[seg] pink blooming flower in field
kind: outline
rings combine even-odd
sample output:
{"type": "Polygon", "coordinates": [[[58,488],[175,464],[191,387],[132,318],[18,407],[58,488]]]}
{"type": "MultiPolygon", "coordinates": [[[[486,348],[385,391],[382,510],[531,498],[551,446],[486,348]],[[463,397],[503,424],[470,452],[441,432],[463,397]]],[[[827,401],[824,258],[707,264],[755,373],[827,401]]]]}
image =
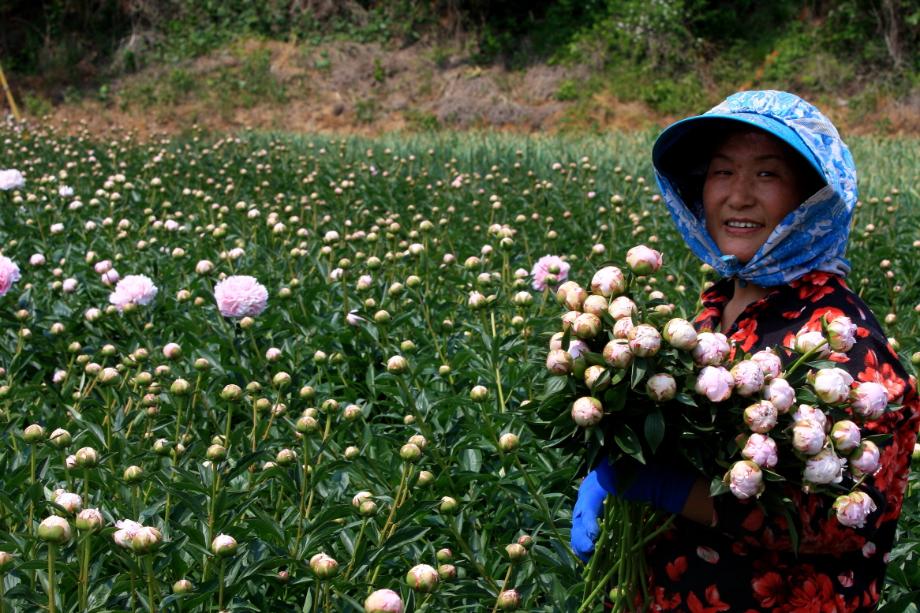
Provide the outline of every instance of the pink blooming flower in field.
{"type": "Polygon", "coordinates": [[[268,290],[253,277],[246,275],[235,275],[226,278],[214,287],[214,297],[217,301],[217,307],[223,317],[252,317],[260,314],[268,304],[268,290]]]}
{"type": "Polygon", "coordinates": [[[5,191],[20,189],[25,186],[25,179],[19,170],[13,169],[8,169],[6,170],[0,170],[0,190],[5,191]]]}
{"type": "Polygon", "coordinates": [[[19,267],[12,260],[5,256],[0,256],[0,296],[5,295],[9,290],[14,282],[18,281],[21,277],[19,267]]]}
{"type": "Polygon", "coordinates": [[[840,496],[836,499],[833,506],[836,512],[837,519],[842,525],[853,528],[863,528],[868,517],[877,508],[874,502],[867,493],[860,491],[854,491],[849,494],[840,496]]]}
{"type": "Polygon", "coordinates": [[[157,294],[158,290],[150,278],[144,275],[128,275],[116,283],[114,292],[110,294],[109,301],[121,312],[127,305],[131,304],[143,306],[151,303],[157,294]]]}
{"type": "Polygon", "coordinates": [[[545,255],[536,262],[531,272],[533,290],[542,291],[547,288],[548,284],[547,276],[552,274],[555,278],[554,286],[564,281],[568,278],[570,265],[564,261],[559,256],[549,255],[545,255]]]}

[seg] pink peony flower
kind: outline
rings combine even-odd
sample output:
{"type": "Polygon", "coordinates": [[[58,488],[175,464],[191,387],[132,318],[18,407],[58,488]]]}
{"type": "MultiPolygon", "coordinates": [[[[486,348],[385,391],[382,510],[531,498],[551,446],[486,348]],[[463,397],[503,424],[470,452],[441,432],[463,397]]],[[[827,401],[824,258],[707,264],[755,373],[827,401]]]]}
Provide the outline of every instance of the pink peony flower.
{"type": "Polygon", "coordinates": [[[835,448],[841,453],[847,454],[859,447],[861,440],[861,435],[858,425],[848,419],[835,422],[831,430],[830,436],[835,448]]]}
{"type": "Polygon", "coordinates": [[[699,372],[695,386],[695,389],[698,394],[705,395],[711,402],[722,402],[730,397],[734,380],[729,371],[720,366],[706,366],[699,372]]]}
{"type": "Polygon", "coordinates": [[[21,172],[15,169],[6,169],[4,170],[0,170],[0,190],[7,191],[20,189],[25,186],[26,181],[21,172]]]}
{"type": "Polygon", "coordinates": [[[214,294],[220,314],[226,317],[240,318],[248,316],[256,316],[263,312],[267,305],[268,293],[265,287],[258,282],[254,277],[245,275],[228,276],[214,287],[214,294]]]}
{"type": "Polygon", "coordinates": [[[702,366],[716,366],[722,363],[730,352],[730,348],[727,337],[720,333],[703,332],[698,334],[696,347],[692,351],[693,358],[697,365],[702,366]]]}
{"type": "Polygon", "coordinates": [[[860,491],[854,491],[849,494],[840,496],[834,502],[833,507],[836,512],[836,516],[839,523],[845,526],[853,528],[863,528],[868,517],[877,508],[873,500],[867,493],[860,491]]]}
{"type": "Polygon", "coordinates": [[[880,451],[876,444],[870,440],[863,440],[856,452],[851,455],[849,459],[851,466],[857,474],[866,474],[871,475],[877,471],[880,463],[880,451]]]}
{"type": "Polygon", "coordinates": [[[662,257],[661,253],[644,245],[638,245],[629,249],[626,255],[626,260],[628,265],[633,272],[642,275],[656,272],[662,266],[662,257]]]}
{"type": "Polygon", "coordinates": [[[607,298],[621,294],[625,291],[626,287],[625,277],[620,269],[614,266],[607,266],[598,270],[592,278],[591,285],[592,292],[607,298]]]}
{"type": "Polygon", "coordinates": [[[795,449],[801,453],[810,456],[816,455],[823,449],[826,441],[826,435],[823,426],[811,420],[804,420],[796,421],[793,427],[793,437],[792,444],[795,449]]]}
{"type": "Polygon", "coordinates": [[[12,260],[5,256],[0,256],[0,296],[5,295],[9,290],[13,284],[21,278],[19,268],[12,260]]]}
{"type": "Polygon", "coordinates": [[[736,393],[744,397],[749,397],[762,389],[764,382],[764,374],[759,364],[751,360],[741,360],[730,370],[734,380],[734,386],[736,393]]]}
{"type": "Polygon", "coordinates": [[[116,521],[116,526],[118,529],[113,535],[113,539],[119,546],[130,549],[133,538],[143,526],[139,523],[132,520],[126,520],[116,521]]]}
{"type": "Polygon", "coordinates": [[[777,464],[778,460],[776,442],[768,436],[763,434],[756,433],[749,436],[741,453],[742,457],[755,463],[764,468],[772,468],[777,464]]]}
{"type": "Polygon", "coordinates": [[[762,391],[762,397],[766,400],[770,401],[777,409],[780,414],[784,414],[792,407],[795,402],[795,392],[787,380],[780,378],[774,378],[765,385],[762,391]]]}
{"type": "Polygon", "coordinates": [[[573,420],[578,425],[582,427],[592,427],[597,425],[602,419],[604,414],[601,402],[597,399],[589,396],[578,398],[572,405],[571,414],[573,420]]]}
{"type": "Polygon", "coordinates": [[[734,463],[725,478],[728,483],[731,491],[737,498],[742,500],[754,497],[759,497],[764,490],[763,475],[761,468],[755,463],[749,460],[744,460],[734,463]]]}
{"type": "Polygon", "coordinates": [[[40,253],[36,253],[31,256],[29,261],[31,266],[38,267],[45,265],[46,260],[44,255],[40,253]]]}
{"type": "Polygon", "coordinates": [[[851,406],[856,413],[870,420],[876,419],[882,415],[887,407],[888,399],[887,390],[884,385],[874,382],[860,382],[852,392],[851,396],[852,400],[851,406]]]}
{"type": "Polygon", "coordinates": [[[782,362],[779,356],[770,350],[763,350],[755,353],[751,356],[751,360],[755,362],[760,366],[763,373],[765,381],[769,381],[780,376],[782,369],[782,362]]]}
{"type": "Polygon", "coordinates": [[[629,331],[628,338],[630,348],[634,355],[641,357],[650,357],[657,354],[661,345],[661,337],[657,329],[653,326],[646,324],[639,324],[629,331]]]}
{"type": "Polygon", "coordinates": [[[678,349],[689,351],[693,349],[697,344],[698,335],[694,327],[689,321],[679,318],[673,318],[664,327],[662,336],[669,344],[678,349]]]}
{"type": "Polygon", "coordinates": [[[533,290],[542,291],[548,287],[547,275],[553,275],[555,279],[554,285],[564,282],[568,277],[570,265],[558,256],[550,255],[545,255],[535,263],[531,272],[533,290]]]}
{"type": "Polygon", "coordinates": [[[665,373],[658,373],[650,377],[646,383],[646,390],[650,398],[656,402],[665,402],[671,400],[676,396],[677,390],[677,384],[673,376],[665,373]]]}
{"type": "Polygon", "coordinates": [[[392,590],[388,589],[380,589],[371,593],[366,599],[364,603],[364,607],[365,613],[402,613],[403,609],[403,604],[399,594],[392,590]]]}
{"type": "Polygon", "coordinates": [[[629,347],[628,342],[624,339],[615,339],[608,342],[603,351],[603,356],[606,363],[617,368],[627,368],[632,361],[633,355],[629,347]]]}
{"type": "Polygon", "coordinates": [[[141,305],[148,305],[155,297],[158,291],[150,278],[144,275],[128,275],[119,281],[116,285],[114,292],[110,295],[109,300],[119,311],[123,310],[128,304],[141,305]]]}
{"type": "Polygon", "coordinates": [[[803,475],[804,481],[811,484],[824,484],[839,483],[842,481],[844,468],[847,460],[837,457],[833,450],[829,448],[825,448],[817,454],[807,459],[803,475]]]}
{"type": "Polygon", "coordinates": [[[846,353],[852,348],[855,343],[855,336],[857,327],[847,316],[839,316],[827,324],[827,329],[828,341],[831,349],[836,352],[846,353]]]}
{"type": "Polygon", "coordinates": [[[778,410],[768,401],[762,400],[747,407],[744,411],[744,421],[753,432],[761,434],[765,434],[771,430],[776,426],[778,417],[778,410]]]}
{"type": "Polygon", "coordinates": [[[839,368],[826,368],[818,370],[814,377],[812,385],[819,398],[824,402],[830,404],[836,404],[842,402],[848,398],[850,391],[850,387],[853,382],[852,376],[844,370],[839,368]]]}

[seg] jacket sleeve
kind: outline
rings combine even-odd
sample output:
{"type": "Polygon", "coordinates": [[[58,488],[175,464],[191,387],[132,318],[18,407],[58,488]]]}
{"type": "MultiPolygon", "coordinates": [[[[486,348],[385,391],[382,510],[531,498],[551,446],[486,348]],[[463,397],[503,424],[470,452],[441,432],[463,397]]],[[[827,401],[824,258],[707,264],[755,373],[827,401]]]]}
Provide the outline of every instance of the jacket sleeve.
{"type": "Polygon", "coordinates": [[[792,502],[785,505],[790,513],[767,510],[758,502],[742,501],[727,493],[714,499],[717,529],[738,540],[774,549],[789,550],[798,546],[799,553],[820,553],[831,554],[871,547],[871,553],[887,553],[891,548],[895,525],[899,516],[909,474],[911,458],[920,422],[920,411],[915,382],[906,372],[870,313],[867,318],[853,319],[859,328],[859,341],[847,354],[835,356],[839,367],[848,371],[855,380],[854,385],[866,381],[879,382],[887,388],[890,403],[900,403],[901,409],[888,411],[880,419],[862,424],[862,436],[888,435],[876,441],[880,451],[880,467],[874,474],[865,478],[857,487],[871,497],[876,507],[863,528],[850,528],[838,523],[833,506],[836,496],[832,494],[805,494],[797,487],[788,485],[783,493],[792,502]]]}

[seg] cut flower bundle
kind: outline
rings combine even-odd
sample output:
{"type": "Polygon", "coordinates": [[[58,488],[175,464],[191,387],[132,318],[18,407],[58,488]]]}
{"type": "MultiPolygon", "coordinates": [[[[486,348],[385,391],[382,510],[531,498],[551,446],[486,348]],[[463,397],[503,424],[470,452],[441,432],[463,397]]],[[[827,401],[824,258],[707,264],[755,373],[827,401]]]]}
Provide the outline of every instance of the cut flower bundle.
{"type": "MultiPolygon", "coordinates": [[[[820,320],[820,329],[803,328],[790,343],[746,355],[719,332],[697,331],[690,321],[675,316],[659,285],[646,285],[646,276],[659,270],[663,261],[659,252],[640,245],[629,250],[626,271],[611,264],[598,269],[587,289],[572,280],[559,285],[555,298],[567,311],[561,316],[562,330],[552,336],[545,364],[552,375],[545,405],[558,411],[552,419],[557,432],[568,432],[568,438],[581,438],[580,452],[589,466],[610,461],[628,484],[639,462],[694,467],[702,478],[711,480],[711,495],[730,494],[792,517],[784,491],[789,487],[836,497],[833,507],[840,525],[861,529],[876,507],[871,497],[859,488],[862,479],[879,469],[879,436],[871,436],[866,424],[899,407],[891,404],[883,384],[856,381],[833,361],[854,346],[856,327],[846,316],[820,320]]],[[[594,555],[586,570],[585,607],[612,581],[615,585],[615,608],[628,608],[643,595],[645,575],[641,552],[648,540],[660,531],[667,515],[609,496],[603,530],[594,555]]]]}

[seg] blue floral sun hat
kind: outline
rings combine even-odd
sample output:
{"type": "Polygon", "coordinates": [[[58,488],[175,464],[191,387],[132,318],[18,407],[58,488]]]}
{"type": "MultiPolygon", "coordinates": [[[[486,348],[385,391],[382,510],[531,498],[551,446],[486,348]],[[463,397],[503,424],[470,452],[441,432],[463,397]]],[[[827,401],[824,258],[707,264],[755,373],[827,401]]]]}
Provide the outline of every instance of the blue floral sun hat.
{"type": "Polygon", "coordinates": [[[733,277],[765,287],[783,285],[815,270],[844,275],[851,269],[845,255],[851,220],[858,196],[855,164],[849,150],[828,118],[812,105],[791,93],[770,90],[738,92],[704,114],[678,121],[663,131],[655,143],[652,156],[658,184],[667,207],[686,243],[698,258],[709,264],[722,276],[733,277]],[[727,122],[739,122],[763,130],[785,143],[800,155],[822,179],[825,185],[783,219],[749,262],[741,263],[736,257],[723,255],[706,229],[701,201],[694,201],[685,187],[693,174],[701,185],[703,173],[700,162],[708,165],[708,159],[698,160],[695,168],[693,156],[699,156],[701,147],[693,147],[696,141],[715,131],[727,122]]]}

